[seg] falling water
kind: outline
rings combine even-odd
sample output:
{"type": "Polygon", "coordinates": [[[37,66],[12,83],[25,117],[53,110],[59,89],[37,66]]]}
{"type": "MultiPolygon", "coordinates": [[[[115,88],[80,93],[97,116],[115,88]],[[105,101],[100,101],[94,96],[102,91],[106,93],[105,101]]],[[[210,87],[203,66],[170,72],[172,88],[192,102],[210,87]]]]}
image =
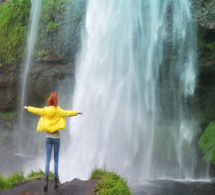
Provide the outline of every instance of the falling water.
{"type": "Polygon", "coordinates": [[[29,32],[28,36],[26,50],[26,54],[24,63],[23,78],[22,90],[21,99],[21,108],[23,108],[25,101],[26,83],[30,67],[31,63],[31,59],[33,52],[36,39],[37,35],[37,29],[38,25],[39,17],[41,6],[41,0],[31,0],[31,4],[30,23],[29,32]]]}
{"type": "Polygon", "coordinates": [[[27,42],[26,47],[26,53],[24,58],[23,67],[24,65],[23,72],[22,84],[21,93],[21,100],[19,118],[19,126],[17,134],[18,134],[18,146],[20,147],[17,147],[18,153],[23,153],[24,151],[25,150],[30,148],[26,146],[30,146],[31,141],[26,141],[30,139],[28,137],[26,140],[26,135],[29,130],[28,128],[26,131],[25,123],[23,115],[23,107],[25,106],[26,102],[26,88],[28,77],[29,72],[31,65],[31,58],[33,54],[35,44],[37,36],[37,30],[41,5],[41,0],[31,0],[31,7],[30,18],[27,42]],[[29,142],[30,145],[26,144],[29,142]]]}
{"type": "Polygon", "coordinates": [[[196,76],[195,59],[195,33],[192,24],[191,6],[189,0],[168,0],[164,1],[158,0],[143,1],[139,0],[89,0],[86,13],[86,19],[82,31],[82,47],[77,59],[76,82],[73,105],[74,109],[82,110],[84,115],[76,117],[71,120],[71,143],[69,149],[64,151],[61,164],[62,180],[70,179],[72,177],[87,178],[94,167],[105,167],[112,170],[116,170],[128,177],[148,179],[162,177],[193,177],[195,156],[191,145],[194,135],[192,120],[188,116],[184,100],[194,93],[196,76]],[[187,160],[187,151],[191,157],[192,161],[187,160]]]}

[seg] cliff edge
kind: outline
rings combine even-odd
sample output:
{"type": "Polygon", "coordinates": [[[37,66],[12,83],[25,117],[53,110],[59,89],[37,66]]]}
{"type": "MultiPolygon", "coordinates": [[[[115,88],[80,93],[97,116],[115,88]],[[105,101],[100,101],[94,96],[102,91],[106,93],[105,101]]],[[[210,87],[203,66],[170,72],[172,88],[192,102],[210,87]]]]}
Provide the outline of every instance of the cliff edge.
{"type": "Polygon", "coordinates": [[[10,189],[2,191],[0,191],[0,195],[12,195],[16,194],[17,195],[38,195],[42,194],[61,195],[91,195],[95,194],[95,189],[96,185],[100,179],[94,179],[83,181],[84,180],[75,179],[71,180],[73,181],[63,183],[59,185],[59,188],[55,190],[54,187],[54,183],[50,181],[49,184],[48,191],[46,192],[43,191],[44,183],[45,185],[45,180],[41,178],[37,178],[39,179],[36,179],[24,182],[10,189]]]}

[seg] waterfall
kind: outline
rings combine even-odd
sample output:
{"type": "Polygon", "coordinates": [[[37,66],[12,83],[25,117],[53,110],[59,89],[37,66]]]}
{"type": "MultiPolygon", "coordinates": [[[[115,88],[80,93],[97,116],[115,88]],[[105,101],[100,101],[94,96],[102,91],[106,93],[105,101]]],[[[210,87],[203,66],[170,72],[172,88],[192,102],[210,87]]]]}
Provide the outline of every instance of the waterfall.
{"type": "Polygon", "coordinates": [[[191,145],[195,132],[195,120],[188,113],[188,108],[185,103],[186,98],[192,97],[195,88],[196,72],[195,54],[196,50],[195,30],[192,24],[191,4],[189,0],[162,1],[158,0],[143,1],[139,0],[88,0],[85,23],[82,29],[82,47],[77,57],[76,82],[73,101],[73,108],[83,111],[83,115],[70,119],[71,132],[70,130],[71,143],[69,148],[62,155],[61,169],[63,180],[73,177],[87,178],[94,167],[105,168],[118,171],[129,178],[145,179],[165,177],[185,178],[194,176],[195,164],[195,152],[191,145]]]}
{"type": "MultiPolygon", "coordinates": [[[[23,64],[24,68],[23,68],[21,92],[21,100],[19,118],[19,126],[17,131],[16,134],[18,145],[16,148],[18,154],[22,153],[23,154],[28,150],[31,148],[27,146],[32,145],[33,141],[34,140],[30,139],[32,135],[28,137],[27,135],[29,131],[29,130],[25,125],[24,116],[23,118],[24,113],[23,108],[25,106],[26,102],[26,91],[28,76],[30,70],[31,64],[31,60],[34,50],[34,48],[37,36],[37,29],[39,20],[39,16],[41,8],[41,0],[31,0],[31,7],[29,24],[28,31],[28,35],[25,52],[26,51],[23,61],[23,64]]],[[[27,154],[29,154],[28,151],[27,154]]]]}

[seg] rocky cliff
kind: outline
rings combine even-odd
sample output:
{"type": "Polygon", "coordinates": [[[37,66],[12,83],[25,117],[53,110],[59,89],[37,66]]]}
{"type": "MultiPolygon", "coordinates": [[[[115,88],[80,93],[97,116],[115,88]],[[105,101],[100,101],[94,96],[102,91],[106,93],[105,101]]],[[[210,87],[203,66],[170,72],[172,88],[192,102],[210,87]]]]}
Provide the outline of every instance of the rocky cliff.
{"type": "MultiPolygon", "coordinates": [[[[57,90],[60,85],[67,79],[69,79],[72,86],[74,81],[74,61],[80,42],[80,29],[85,10],[85,1],[68,2],[66,1],[58,0],[54,2],[42,1],[43,5],[41,12],[40,20],[38,30],[39,30],[34,53],[33,59],[30,65],[31,67],[28,77],[26,99],[26,104],[41,105],[52,90],[57,90]]],[[[25,55],[20,56],[18,54],[15,59],[6,54],[2,53],[0,55],[0,97],[1,103],[0,108],[0,112],[16,111],[19,107],[20,101],[20,93],[22,86],[22,80],[24,69],[24,61],[25,55]]],[[[15,0],[8,1],[0,0],[0,8],[2,8],[4,13],[2,20],[6,19],[5,25],[0,26],[0,32],[4,31],[1,27],[6,29],[5,31],[10,31],[10,25],[12,26],[5,17],[6,13],[12,15],[9,17],[16,17],[10,13],[20,10],[21,2],[19,5],[15,0]]],[[[27,24],[21,24],[16,27],[23,25],[26,30],[21,36],[16,39],[20,41],[20,46],[14,46],[15,50],[20,50],[24,55],[25,42],[27,38],[27,24]]],[[[0,48],[1,51],[8,51],[8,46],[0,48]]],[[[4,39],[15,39],[9,35],[9,32],[4,39]]],[[[25,4],[30,2],[30,0],[25,0],[25,4]]],[[[11,48],[14,57],[15,53],[11,48]]],[[[30,10],[28,10],[27,17],[30,10]]],[[[23,19],[19,22],[22,23],[23,19]]]]}
{"type": "Polygon", "coordinates": [[[42,179],[38,178],[38,179],[31,180],[20,184],[10,189],[2,191],[1,192],[2,195],[13,195],[15,194],[20,195],[24,194],[29,195],[42,194],[46,194],[65,195],[72,195],[70,194],[79,195],[91,195],[96,194],[95,192],[97,183],[101,179],[93,179],[85,181],[77,179],[74,179],[71,181],[60,184],[59,188],[56,191],[54,188],[54,184],[53,182],[49,182],[49,187],[48,192],[44,192],[43,190],[44,184],[44,179],[42,179]]]}
{"type": "Polygon", "coordinates": [[[196,104],[192,105],[198,107],[199,110],[197,111],[202,113],[204,118],[209,121],[214,119],[215,114],[215,110],[213,106],[215,103],[215,89],[214,85],[215,81],[215,0],[192,0],[193,6],[192,5],[193,14],[193,20],[196,25],[197,37],[197,64],[199,71],[198,79],[196,88],[195,99],[196,104]]]}
{"type": "MultiPolygon", "coordinates": [[[[49,91],[57,89],[58,84],[66,78],[74,79],[74,68],[75,56],[79,47],[80,41],[80,28],[83,21],[86,3],[86,0],[78,1],[76,3],[63,5],[61,1],[57,0],[55,4],[44,6],[40,20],[39,34],[35,50],[34,59],[31,66],[30,77],[28,81],[28,92],[27,97],[29,97],[27,103],[40,104],[44,101],[44,97],[49,91]],[[61,2],[61,9],[58,8],[60,4],[61,2]]],[[[201,102],[199,110],[207,110],[206,115],[215,114],[215,112],[210,107],[215,101],[212,97],[215,93],[213,88],[215,69],[215,0],[193,0],[192,4],[193,16],[193,20],[196,26],[198,41],[198,52],[197,54],[199,70],[198,84],[196,90],[196,101],[201,102]],[[204,98],[207,101],[200,101],[204,98]]],[[[0,98],[1,102],[5,102],[0,106],[0,112],[13,111],[17,109],[16,105],[19,100],[19,92],[21,87],[22,73],[23,73],[21,59],[17,59],[17,61],[0,68],[0,85],[1,89],[0,94],[0,98]]],[[[6,2],[8,1],[0,1],[0,3],[6,2]]]]}

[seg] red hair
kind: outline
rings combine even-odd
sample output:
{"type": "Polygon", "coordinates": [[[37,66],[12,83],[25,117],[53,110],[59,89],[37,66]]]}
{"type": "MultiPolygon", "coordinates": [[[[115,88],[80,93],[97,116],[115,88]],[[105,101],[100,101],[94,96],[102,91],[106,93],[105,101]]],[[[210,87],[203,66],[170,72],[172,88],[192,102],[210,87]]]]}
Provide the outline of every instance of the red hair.
{"type": "Polygon", "coordinates": [[[51,92],[49,98],[48,97],[47,102],[48,106],[53,106],[57,107],[58,103],[58,101],[57,92],[51,92]]]}

